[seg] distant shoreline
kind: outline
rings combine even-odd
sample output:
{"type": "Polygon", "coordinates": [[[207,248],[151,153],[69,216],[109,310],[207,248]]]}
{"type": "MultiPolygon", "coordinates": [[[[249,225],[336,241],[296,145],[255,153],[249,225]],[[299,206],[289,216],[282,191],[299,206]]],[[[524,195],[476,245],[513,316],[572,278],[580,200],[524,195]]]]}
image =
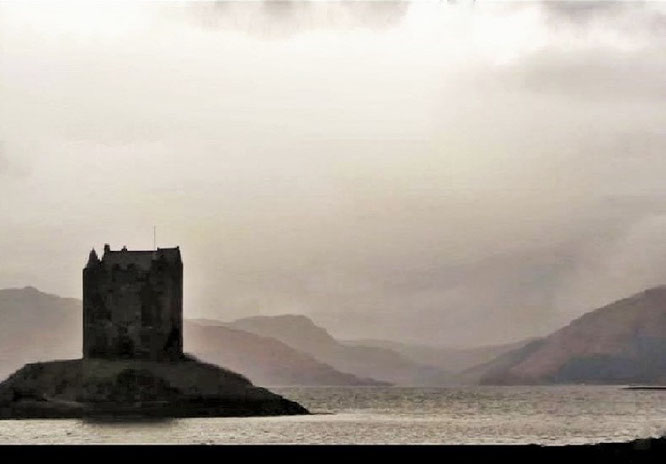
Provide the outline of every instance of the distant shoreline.
{"type": "Polygon", "coordinates": [[[623,389],[628,390],[666,390],[666,386],[628,386],[623,388],[623,389]]]}

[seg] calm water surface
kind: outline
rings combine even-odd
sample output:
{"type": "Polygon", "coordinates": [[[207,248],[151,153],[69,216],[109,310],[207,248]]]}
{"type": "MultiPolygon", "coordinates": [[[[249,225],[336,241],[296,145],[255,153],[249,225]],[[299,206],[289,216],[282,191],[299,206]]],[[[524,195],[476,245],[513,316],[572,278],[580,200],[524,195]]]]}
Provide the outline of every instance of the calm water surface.
{"type": "Polygon", "coordinates": [[[558,386],[548,387],[387,388],[383,387],[271,388],[276,392],[301,403],[317,415],[290,417],[186,419],[138,423],[101,423],[78,420],[38,420],[0,421],[0,443],[69,443],[84,444],[93,443],[240,444],[293,443],[374,444],[397,443],[495,444],[530,443],[552,444],[621,441],[666,434],[666,391],[628,391],[615,386],[558,386]]]}

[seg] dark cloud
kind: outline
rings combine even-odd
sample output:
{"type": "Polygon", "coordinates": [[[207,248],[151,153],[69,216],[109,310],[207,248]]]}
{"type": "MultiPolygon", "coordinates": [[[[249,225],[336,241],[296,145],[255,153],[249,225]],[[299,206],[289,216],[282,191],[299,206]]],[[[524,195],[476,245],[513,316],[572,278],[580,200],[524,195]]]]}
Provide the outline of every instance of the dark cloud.
{"type": "Polygon", "coordinates": [[[658,7],[659,2],[643,1],[595,1],[591,0],[565,1],[546,1],[541,2],[542,7],[547,14],[548,24],[552,27],[572,26],[582,30],[594,25],[605,24],[613,24],[623,32],[631,34],[662,34],[666,28],[666,12],[658,7]],[[639,23],[640,27],[636,28],[639,23]]]}
{"type": "Polygon", "coordinates": [[[579,25],[583,25],[600,18],[611,18],[628,10],[643,6],[645,2],[639,1],[625,2],[627,1],[600,1],[596,0],[552,1],[547,0],[540,3],[546,12],[547,11],[554,22],[570,21],[579,25]]]}
{"type": "Polygon", "coordinates": [[[200,27],[216,30],[233,30],[264,38],[284,38],[310,31],[319,30],[349,31],[356,29],[381,30],[394,27],[399,24],[409,8],[409,1],[335,1],[318,3],[305,1],[269,0],[260,2],[223,1],[217,2],[195,2],[187,5],[190,15],[200,27]]]}
{"type": "MultiPolygon", "coordinates": [[[[553,35],[565,37],[569,42],[551,41],[524,54],[520,58],[498,66],[490,62],[474,70],[466,78],[480,88],[492,88],[493,92],[517,92],[525,90],[538,94],[607,102],[628,103],[632,100],[645,102],[666,97],[666,80],[654,77],[666,74],[666,9],[662,8],[655,2],[629,2],[545,1],[538,4],[546,13],[546,27],[553,35]]],[[[528,8],[534,5],[522,4],[519,8],[528,8]]]]}

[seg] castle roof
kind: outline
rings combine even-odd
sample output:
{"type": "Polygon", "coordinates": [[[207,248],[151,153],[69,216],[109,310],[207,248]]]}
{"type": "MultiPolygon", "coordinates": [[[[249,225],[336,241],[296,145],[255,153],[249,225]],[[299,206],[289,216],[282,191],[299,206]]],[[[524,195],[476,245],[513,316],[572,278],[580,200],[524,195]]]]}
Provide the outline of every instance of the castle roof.
{"type": "Polygon", "coordinates": [[[171,248],[158,248],[155,250],[128,250],[124,247],[120,250],[112,250],[105,244],[104,253],[101,262],[104,267],[109,269],[117,265],[123,268],[127,268],[131,264],[142,270],[149,271],[154,261],[164,260],[170,264],[182,263],[179,247],[171,248]]]}

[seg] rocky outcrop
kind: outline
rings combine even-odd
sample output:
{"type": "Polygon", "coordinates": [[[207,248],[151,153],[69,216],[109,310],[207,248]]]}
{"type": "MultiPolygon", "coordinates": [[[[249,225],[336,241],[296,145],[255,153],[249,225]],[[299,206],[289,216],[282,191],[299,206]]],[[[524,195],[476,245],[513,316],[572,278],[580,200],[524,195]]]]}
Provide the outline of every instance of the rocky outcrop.
{"type": "Polygon", "coordinates": [[[0,418],[72,418],[106,416],[179,417],[262,416],[308,414],[307,410],[298,404],[253,384],[240,374],[186,356],[181,362],[157,362],[149,361],[84,359],[28,364],[16,372],[0,385],[0,418]]]}

